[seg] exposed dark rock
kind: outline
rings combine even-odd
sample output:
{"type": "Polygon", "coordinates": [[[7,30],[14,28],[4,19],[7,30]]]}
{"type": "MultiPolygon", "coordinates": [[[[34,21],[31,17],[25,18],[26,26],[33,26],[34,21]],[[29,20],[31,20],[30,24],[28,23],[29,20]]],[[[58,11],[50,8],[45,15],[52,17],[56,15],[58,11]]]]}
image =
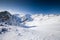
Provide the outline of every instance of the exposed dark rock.
{"type": "Polygon", "coordinates": [[[10,19],[11,15],[8,11],[2,11],[4,12],[0,12],[0,21],[3,22],[4,22],[10,19]]]}
{"type": "Polygon", "coordinates": [[[6,28],[2,28],[0,31],[0,34],[4,33],[8,31],[6,28]]]}
{"type": "Polygon", "coordinates": [[[2,24],[0,24],[0,26],[5,26],[2,24]]]}
{"type": "Polygon", "coordinates": [[[2,28],[2,32],[6,32],[8,30],[6,28],[2,28]]]}

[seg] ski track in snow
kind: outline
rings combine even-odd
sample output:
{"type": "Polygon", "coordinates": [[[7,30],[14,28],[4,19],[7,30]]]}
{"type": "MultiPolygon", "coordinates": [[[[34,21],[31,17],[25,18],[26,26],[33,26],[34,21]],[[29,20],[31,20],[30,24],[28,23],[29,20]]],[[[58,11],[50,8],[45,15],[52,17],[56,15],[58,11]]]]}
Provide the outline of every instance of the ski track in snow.
{"type": "MultiPolygon", "coordinates": [[[[21,26],[11,26],[11,25],[7,25],[7,27],[4,26],[0,26],[0,29],[5,28],[8,29],[8,31],[4,33],[0,34],[0,40],[60,40],[60,15],[58,16],[57,15],[53,15],[53,14],[52,15],[45,15],[44,17],[43,15],[40,14],[31,15],[30,17],[32,18],[32,20],[28,19],[29,20],[23,23],[24,25],[26,25],[26,26],[35,26],[35,27],[31,27],[31,28],[25,28],[25,27],[21,27],[21,26]]],[[[21,16],[20,14],[18,17],[22,17],[22,20],[24,20],[24,18],[27,16],[24,16],[24,15],[21,16]],[[23,16],[23,17],[22,16],[23,16]]],[[[28,17],[29,18],[29,16],[28,17]]]]}

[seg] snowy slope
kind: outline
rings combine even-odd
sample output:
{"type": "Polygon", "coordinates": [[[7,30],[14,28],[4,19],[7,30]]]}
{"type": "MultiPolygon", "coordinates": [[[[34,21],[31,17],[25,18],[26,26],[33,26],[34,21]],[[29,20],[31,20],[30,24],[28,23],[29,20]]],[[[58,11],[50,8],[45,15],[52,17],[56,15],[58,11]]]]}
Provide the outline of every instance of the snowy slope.
{"type": "MultiPolygon", "coordinates": [[[[0,33],[0,35],[0,40],[60,40],[60,15],[53,15],[55,14],[47,15],[38,14],[32,15],[34,14],[30,15],[30,13],[28,17],[27,15],[29,14],[25,14],[21,16],[21,13],[18,17],[18,18],[17,20],[14,16],[15,19],[13,19],[17,22],[15,23],[19,25],[17,26],[18,25],[14,25],[15,21],[12,25],[8,25],[0,26],[0,31],[1,32],[2,29],[4,28],[8,30],[2,31],[2,32],[3,33],[0,33]],[[18,21],[20,21],[19,18],[21,18],[23,20],[27,18],[29,19],[21,23],[18,21]]],[[[11,21],[13,22],[12,18],[11,21]]],[[[16,16],[16,15],[15,14],[15,16],[16,16]]]]}
{"type": "Polygon", "coordinates": [[[49,32],[41,31],[40,30],[38,31],[25,28],[22,28],[14,26],[11,26],[7,27],[12,29],[10,29],[5,33],[0,34],[0,40],[60,40],[60,32],[58,31],[51,32],[47,31],[49,32]]]}

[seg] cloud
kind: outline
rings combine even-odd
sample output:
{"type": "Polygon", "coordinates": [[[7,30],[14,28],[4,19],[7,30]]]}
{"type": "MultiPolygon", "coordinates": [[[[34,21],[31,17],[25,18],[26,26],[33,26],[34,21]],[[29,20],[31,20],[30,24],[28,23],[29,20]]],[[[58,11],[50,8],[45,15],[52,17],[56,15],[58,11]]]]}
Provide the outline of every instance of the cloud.
{"type": "Polygon", "coordinates": [[[32,26],[37,26],[35,28],[31,28],[31,29],[35,29],[36,31],[36,29],[41,30],[51,30],[49,31],[54,30],[55,31],[59,30],[60,31],[59,27],[60,29],[60,15],[49,14],[49,15],[37,14],[33,14],[35,15],[31,15],[31,19],[32,17],[33,21],[28,22],[27,21],[25,25],[32,26]]]}

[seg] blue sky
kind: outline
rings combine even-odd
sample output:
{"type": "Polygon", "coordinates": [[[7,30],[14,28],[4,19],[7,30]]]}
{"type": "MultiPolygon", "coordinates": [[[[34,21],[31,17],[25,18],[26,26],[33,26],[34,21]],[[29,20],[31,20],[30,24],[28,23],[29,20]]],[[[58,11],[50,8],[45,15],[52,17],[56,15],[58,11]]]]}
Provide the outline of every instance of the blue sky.
{"type": "Polygon", "coordinates": [[[16,10],[29,12],[34,14],[37,13],[50,14],[51,13],[55,14],[59,14],[60,12],[60,1],[58,0],[0,0],[0,9],[3,9],[1,8],[6,9],[12,9],[16,10]]]}

